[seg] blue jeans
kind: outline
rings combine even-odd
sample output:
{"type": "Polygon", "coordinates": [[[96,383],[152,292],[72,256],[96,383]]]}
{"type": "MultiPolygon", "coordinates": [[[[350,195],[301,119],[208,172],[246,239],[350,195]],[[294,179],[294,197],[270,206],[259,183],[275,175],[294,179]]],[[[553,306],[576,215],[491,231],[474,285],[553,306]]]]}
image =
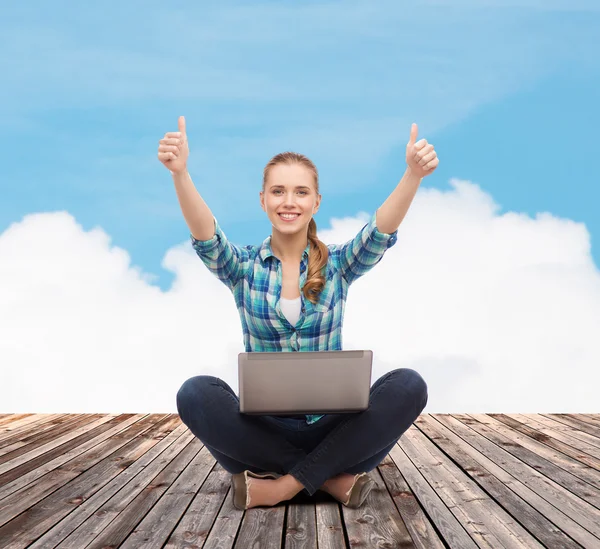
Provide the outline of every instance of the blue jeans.
{"type": "Polygon", "coordinates": [[[215,376],[199,375],[186,380],[177,393],[177,408],[181,420],[202,443],[224,469],[231,473],[240,473],[247,469],[253,472],[274,472],[293,475],[305,488],[303,492],[311,496],[330,478],[342,472],[353,474],[371,471],[380,463],[424,409],[428,400],[427,385],[418,372],[408,368],[400,368],[382,375],[370,388],[369,408],[361,412],[338,414],[327,414],[315,423],[307,424],[305,419],[266,415],[247,415],[239,412],[239,399],[227,383],[215,376]]]}

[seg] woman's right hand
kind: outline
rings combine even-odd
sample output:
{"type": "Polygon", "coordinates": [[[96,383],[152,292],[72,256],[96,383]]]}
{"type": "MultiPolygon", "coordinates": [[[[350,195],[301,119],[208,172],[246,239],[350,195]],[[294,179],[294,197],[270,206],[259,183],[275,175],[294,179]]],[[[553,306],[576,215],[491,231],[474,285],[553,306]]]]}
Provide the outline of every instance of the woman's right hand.
{"type": "Polygon", "coordinates": [[[189,154],[189,150],[184,117],[180,116],[178,122],[179,132],[167,132],[159,142],[158,157],[162,164],[166,166],[172,173],[180,173],[187,170],[187,162],[189,154]]]}

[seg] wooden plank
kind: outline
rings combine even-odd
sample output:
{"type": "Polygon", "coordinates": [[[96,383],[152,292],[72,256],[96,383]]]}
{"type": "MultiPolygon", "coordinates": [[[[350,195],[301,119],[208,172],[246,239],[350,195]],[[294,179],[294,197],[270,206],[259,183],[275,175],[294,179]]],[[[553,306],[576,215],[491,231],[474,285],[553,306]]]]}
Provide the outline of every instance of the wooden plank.
{"type": "Polygon", "coordinates": [[[58,420],[57,424],[53,426],[48,430],[25,438],[17,444],[13,444],[9,447],[0,450],[0,464],[4,464],[43,445],[48,442],[54,440],[64,434],[79,426],[89,423],[105,416],[101,414],[89,415],[91,414],[83,414],[70,417],[66,415],[63,420],[58,420]]]}
{"type": "MultiPolygon", "coordinates": [[[[234,508],[230,485],[231,481],[231,475],[227,474],[226,478],[229,486],[228,492],[224,499],[223,504],[220,509],[204,545],[199,547],[203,549],[231,549],[234,545],[245,511],[234,508]]],[[[215,470],[221,466],[216,465],[215,470]]],[[[197,549],[192,546],[190,549],[197,549]]]]}
{"type": "Polygon", "coordinates": [[[53,547],[71,549],[182,547],[190,549],[275,548],[417,547],[431,549],[445,547],[559,547],[569,549],[600,546],[600,511],[592,502],[600,501],[598,414],[429,414],[421,415],[377,468],[371,473],[377,485],[361,509],[347,509],[323,495],[326,500],[298,498],[271,508],[256,508],[243,512],[232,507],[229,475],[174,414],[165,416],[157,431],[160,415],[148,416],[140,437],[123,424],[139,424],[139,416],[128,418],[99,415],[90,424],[68,413],[56,426],[50,423],[60,415],[26,414],[15,419],[21,426],[11,427],[13,415],[5,415],[5,430],[0,429],[0,448],[19,451],[33,443],[32,449],[0,465],[0,548],[5,549],[53,547]],[[585,489],[588,500],[556,481],[557,477],[585,489]],[[55,439],[46,439],[57,425],[64,431],[55,439]]]}
{"type": "MultiPolygon", "coordinates": [[[[436,527],[441,533],[445,542],[452,548],[469,549],[476,549],[479,547],[468,534],[452,512],[448,508],[436,492],[422,474],[423,465],[416,466],[407,455],[403,449],[397,443],[392,449],[389,454],[409,485],[412,492],[417,498],[436,527]]],[[[408,430],[416,428],[412,425],[408,430]]],[[[405,432],[400,440],[406,436],[405,432]]]]}
{"type": "Polygon", "coordinates": [[[495,549],[499,547],[521,549],[544,549],[541,544],[478,485],[467,476],[418,429],[414,428],[408,430],[399,441],[402,448],[416,464],[424,469],[425,476],[435,488],[438,494],[472,537],[480,546],[495,549]]]}
{"type": "Polygon", "coordinates": [[[445,546],[415,497],[400,471],[388,453],[378,467],[387,488],[412,539],[414,546],[419,549],[443,549],[445,546]]]}
{"type": "Polygon", "coordinates": [[[346,549],[347,545],[345,540],[340,509],[341,505],[335,501],[318,501],[315,506],[317,537],[318,542],[316,546],[320,549],[346,549]]]}
{"type": "MultiPolygon", "coordinates": [[[[118,515],[94,539],[86,548],[91,549],[101,547],[131,547],[131,543],[126,543],[127,538],[134,532],[160,498],[191,461],[198,458],[200,454],[206,454],[206,450],[198,439],[193,438],[170,464],[135,496],[133,500],[122,501],[119,492],[110,507],[111,512],[116,505],[115,511],[119,511],[118,515]]],[[[154,511],[153,516],[158,519],[156,527],[162,529],[162,520],[154,511]]],[[[164,501],[160,508],[164,510],[164,501]]],[[[194,494],[188,494],[190,498],[194,494]]]]}
{"type": "MultiPolygon", "coordinates": [[[[473,429],[489,439],[528,465],[542,473],[595,507],[600,508],[600,490],[587,482],[583,481],[572,473],[554,464],[545,457],[552,453],[542,444],[527,437],[521,436],[505,427],[500,423],[490,418],[486,421],[482,414],[478,416],[481,420],[494,423],[493,428],[468,414],[454,414],[452,415],[473,429]]],[[[563,465],[569,458],[562,458],[554,452],[553,459],[560,460],[563,465]]],[[[594,476],[598,474],[591,469],[587,468],[594,476]]],[[[573,463],[568,463],[569,468],[574,468],[573,463]]],[[[577,467],[584,467],[577,463],[577,467]]]]}
{"type": "MultiPolygon", "coordinates": [[[[6,430],[0,437],[0,454],[5,454],[11,451],[12,447],[18,448],[26,444],[28,440],[34,440],[39,433],[46,432],[54,427],[71,420],[73,418],[68,414],[58,414],[48,418],[44,418],[34,422],[18,427],[13,430],[6,430]]],[[[81,413],[80,418],[86,415],[81,413]]]]}
{"type": "Polygon", "coordinates": [[[244,514],[239,532],[234,544],[234,549],[246,549],[250,548],[271,549],[281,549],[282,543],[282,536],[286,505],[282,502],[276,506],[270,507],[257,507],[246,510],[244,514]]]}
{"type": "Polygon", "coordinates": [[[600,458],[600,439],[567,425],[539,414],[525,414],[525,417],[530,418],[550,429],[554,432],[557,432],[585,443],[590,449],[596,448],[593,452],[587,451],[595,457],[600,458]]]}
{"type": "Polygon", "coordinates": [[[33,429],[39,425],[45,424],[57,418],[63,417],[68,414],[37,414],[28,417],[16,422],[7,425],[0,429],[0,440],[3,445],[5,440],[13,437],[19,433],[31,433],[33,429]]]}
{"type": "Polygon", "coordinates": [[[550,419],[553,419],[559,422],[589,434],[600,442],[600,428],[590,424],[578,418],[577,414],[540,414],[550,419]]]}
{"type": "MultiPolygon", "coordinates": [[[[73,439],[80,433],[85,432],[96,426],[107,422],[111,420],[113,416],[99,416],[91,421],[86,421],[82,419],[71,423],[60,425],[60,431],[55,433],[54,438],[51,432],[45,433],[40,433],[37,438],[26,445],[21,444],[18,448],[13,451],[9,451],[4,457],[6,458],[0,466],[0,474],[3,474],[32,459],[41,455],[58,446],[64,441],[73,439]]],[[[53,431],[52,427],[49,431],[53,431]]]]}
{"type": "Polygon", "coordinates": [[[570,456],[593,468],[600,470],[600,458],[594,457],[594,448],[586,443],[581,441],[562,432],[546,428],[544,424],[537,421],[527,416],[519,414],[490,414],[491,416],[520,431],[530,435],[537,440],[570,456]]]}
{"type": "Polygon", "coordinates": [[[126,469],[80,505],[48,531],[27,549],[44,549],[48,547],[56,547],[59,543],[61,549],[86,547],[121,511],[121,506],[125,505],[147,486],[152,480],[189,442],[193,437],[184,424],[180,425],[126,469]]]}
{"type": "Polygon", "coordinates": [[[353,509],[342,506],[342,514],[347,533],[350,548],[373,547],[414,547],[411,537],[377,469],[369,472],[369,476],[377,485],[372,489],[364,503],[359,509],[353,509]]]}
{"type": "Polygon", "coordinates": [[[208,475],[214,464],[214,458],[195,436],[174,459],[130,502],[121,504],[115,497],[115,502],[122,511],[85,549],[101,549],[107,547],[118,547],[122,549],[157,547],[162,547],[176,524],[208,475]]]}
{"type": "Polygon", "coordinates": [[[31,418],[36,416],[40,414],[25,413],[23,414],[10,414],[1,419],[0,420],[0,427],[6,426],[25,418],[31,418]]]}
{"type": "Polygon", "coordinates": [[[586,421],[586,422],[600,427],[600,414],[577,414],[577,417],[582,420],[586,421]]]}
{"type": "Polygon", "coordinates": [[[0,474],[5,481],[10,481],[14,479],[16,473],[14,470],[20,467],[21,474],[25,470],[31,470],[33,459],[36,465],[38,465],[52,458],[64,449],[63,443],[70,441],[75,441],[81,434],[88,433],[95,428],[104,424],[109,423],[115,419],[110,416],[102,416],[92,421],[82,425],[78,422],[72,425],[73,430],[66,432],[57,438],[51,439],[40,445],[34,445],[29,451],[21,453],[10,460],[0,465],[0,474]],[[30,465],[22,467],[25,463],[30,465]]]}
{"type": "MultiPolygon", "coordinates": [[[[564,549],[576,549],[582,547],[557,529],[550,519],[559,515],[564,516],[553,506],[513,478],[445,426],[428,415],[418,418],[416,425],[427,437],[450,457],[473,481],[478,483],[492,498],[523,525],[528,531],[547,547],[560,547],[564,549]],[[515,491],[515,484],[520,486],[515,491]]],[[[585,531],[579,527],[580,533],[585,536],[585,531]]],[[[591,535],[585,538],[591,541],[591,535]]]]}
{"type": "MultiPolygon", "coordinates": [[[[25,461],[29,456],[22,456],[22,462],[10,470],[0,475],[0,500],[29,484],[54,469],[67,462],[105,440],[125,429],[130,425],[143,417],[139,415],[128,418],[128,414],[123,414],[77,437],[72,440],[57,447],[25,461]]],[[[42,450],[38,449],[35,453],[42,450]]]]}
{"type": "MultiPolygon", "coordinates": [[[[596,492],[600,502],[600,475],[598,471],[579,460],[568,455],[569,449],[566,448],[567,452],[557,451],[552,446],[541,442],[518,428],[516,429],[486,414],[468,414],[469,416],[486,425],[499,434],[511,439],[554,465],[568,472],[581,480],[590,484],[592,490],[596,492]]],[[[600,466],[600,459],[596,465],[600,466]]]]}
{"type": "Polygon", "coordinates": [[[287,505],[287,518],[284,536],[284,545],[285,549],[312,549],[317,547],[317,536],[315,507],[314,503],[294,503],[292,499],[287,505]]]}
{"type": "MultiPolygon", "coordinates": [[[[211,530],[215,531],[213,525],[223,505],[229,491],[231,475],[216,462],[214,466],[182,518],[168,539],[163,549],[195,549],[203,547],[211,530]]],[[[229,543],[225,542],[221,546],[231,546],[235,537],[236,527],[229,543]]],[[[222,533],[218,528],[216,533],[222,533]]],[[[240,520],[243,512],[240,511],[240,520]]]]}
{"type": "MultiPolygon", "coordinates": [[[[582,423],[591,425],[596,428],[600,429],[600,420],[594,417],[587,414],[565,414],[569,417],[577,421],[582,423]]],[[[599,434],[595,436],[600,436],[599,434]]]]}
{"type": "MultiPolygon", "coordinates": [[[[458,435],[470,445],[479,451],[481,456],[486,456],[484,466],[530,503],[534,505],[527,497],[528,493],[520,489],[519,482],[526,486],[539,497],[537,508],[541,509],[545,502],[550,502],[565,515],[572,520],[567,522],[559,514],[550,519],[575,540],[579,542],[579,538],[585,539],[584,532],[596,535],[600,534],[600,529],[596,509],[547,477],[539,473],[533,468],[525,464],[508,452],[495,444],[449,414],[436,414],[435,419],[458,435]]],[[[471,456],[482,463],[482,458],[470,452],[471,456]]],[[[547,517],[551,516],[550,510],[543,512],[547,517]]]]}
{"type": "Polygon", "coordinates": [[[12,545],[14,540],[19,539],[26,543],[31,543],[109,481],[157,442],[152,436],[161,432],[178,420],[178,416],[167,415],[157,422],[157,415],[150,415],[119,434],[96,446],[89,451],[68,462],[63,466],[43,477],[36,482],[0,501],[0,542],[2,548],[27,546],[20,543],[12,545]],[[77,482],[69,482],[78,476],[77,482]]]}

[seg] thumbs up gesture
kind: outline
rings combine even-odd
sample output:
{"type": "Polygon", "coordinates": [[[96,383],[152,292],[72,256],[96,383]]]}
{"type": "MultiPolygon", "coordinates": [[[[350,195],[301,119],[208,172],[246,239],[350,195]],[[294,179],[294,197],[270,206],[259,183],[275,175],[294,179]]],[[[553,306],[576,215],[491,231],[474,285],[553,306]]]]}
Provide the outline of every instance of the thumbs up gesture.
{"type": "Polygon", "coordinates": [[[185,118],[180,116],[178,122],[178,132],[167,132],[159,142],[158,155],[159,160],[173,173],[179,173],[187,170],[187,162],[189,155],[189,149],[186,131],[185,118]]]}
{"type": "Polygon", "coordinates": [[[410,137],[406,149],[406,160],[408,167],[413,174],[421,178],[431,174],[435,170],[439,163],[439,159],[433,145],[428,143],[426,139],[422,139],[417,142],[418,129],[417,124],[413,123],[411,127],[410,137]]]}

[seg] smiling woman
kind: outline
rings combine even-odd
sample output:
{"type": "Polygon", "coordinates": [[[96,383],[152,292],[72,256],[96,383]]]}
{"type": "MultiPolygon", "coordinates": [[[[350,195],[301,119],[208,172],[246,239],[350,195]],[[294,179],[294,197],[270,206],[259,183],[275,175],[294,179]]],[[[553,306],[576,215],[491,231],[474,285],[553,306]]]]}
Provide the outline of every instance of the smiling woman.
{"type": "MultiPolygon", "coordinates": [[[[210,271],[232,291],[242,324],[246,352],[301,352],[342,350],[342,323],[348,287],[380,262],[386,250],[395,244],[398,232],[384,233],[377,228],[375,212],[354,238],[343,244],[326,245],[317,238],[314,217],[321,203],[317,169],[306,156],[293,152],[284,152],[273,157],[264,168],[260,203],[272,224],[272,234],[259,246],[240,246],[230,242],[195,188],[186,169],[188,150],[184,122],[180,119],[180,131],[166,134],[159,147],[159,158],[171,170],[182,209],[190,230],[193,248],[210,271]]],[[[361,506],[374,484],[367,473],[377,466],[427,404],[427,385],[415,370],[400,367],[379,378],[370,388],[369,410],[355,414],[333,413],[280,418],[270,415],[240,414],[239,397],[223,379],[208,375],[197,375],[185,381],[177,393],[177,409],[182,420],[206,447],[224,469],[232,473],[234,505],[241,509],[275,504],[291,498],[303,489],[310,495],[321,489],[351,508],[361,506]],[[291,444],[286,437],[291,430],[298,438],[291,444]]],[[[393,212],[396,200],[391,200],[385,209],[393,212]]]]}
{"type": "Polygon", "coordinates": [[[260,194],[261,206],[271,221],[273,230],[270,242],[274,254],[283,262],[292,266],[300,263],[304,250],[310,245],[308,257],[307,278],[303,288],[304,297],[314,304],[318,302],[319,295],[326,283],[322,270],[328,262],[328,247],[318,239],[316,222],[313,217],[318,211],[321,202],[317,168],[306,156],[293,152],[284,152],[273,157],[264,168],[262,190],[260,194]]]}

